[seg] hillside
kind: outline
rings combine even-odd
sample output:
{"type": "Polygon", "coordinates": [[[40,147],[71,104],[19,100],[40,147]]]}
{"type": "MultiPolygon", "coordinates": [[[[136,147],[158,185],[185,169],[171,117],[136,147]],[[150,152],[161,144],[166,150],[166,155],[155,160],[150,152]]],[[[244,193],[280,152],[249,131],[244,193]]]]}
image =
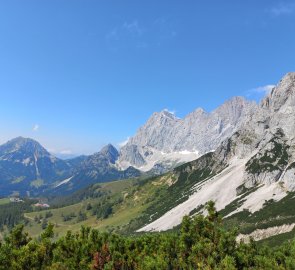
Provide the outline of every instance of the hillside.
{"type": "MultiPolygon", "coordinates": [[[[177,167],[162,175],[153,177],[143,176],[133,179],[108,183],[94,184],[100,181],[99,176],[109,173],[111,169],[117,170],[116,163],[120,153],[110,145],[95,154],[82,160],[72,178],[61,182],[54,188],[57,196],[59,188],[64,190],[58,194],[64,194],[70,188],[69,195],[58,198],[47,195],[53,208],[48,215],[46,211],[26,213],[26,218],[29,222],[25,228],[33,235],[37,235],[48,222],[56,223],[59,234],[64,234],[67,229],[78,230],[81,225],[88,225],[105,230],[127,233],[170,230],[178,227],[185,215],[193,216],[198,213],[205,214],[204,205],[211,200],[215,202],[217,210],[223,215],[226,226],[239,226],[240,237],[247,239],[250,235],[259,241],[279,234],[283,240],[285,234],[291,235],[295,226],[294,214],[292,209],[295,177],[294,125],[295,105],[295,73],[288,73],[260,104],[255,110],[245,114],[244,124],[220,144],[215,151],[211,151],[197,159],[177,167]],[[86,177],[92,176],[93,181],[87,182],[86,177]],[[95,184],[85,189],[81,189],[84,185],[95,184]],[[109,168],[105,172],[102,168],[109,168]]],[[[125,174],[126,179],[131,175],[125,174]]],[[[104,180],[110,181],[111,177],[104,180]]]]}
{"type": "MultiPolygon", "coordinates": [[[[194,191],[201,188],[211,176],[219,173],[226,166],[212,161],[213,152],[198,160],[185,164],[164,175],[158,177],[120,181],[92,186],[84,190],[63,199],[56,198],[52,200],[58,208],[28,213],[24,214],[29,221],[25,230],[36,237],[41,232],[44,219],[48,222],[58,225],[55,230],[59,236],[63,235],[70,229],[77,232],[82,224],[105,231],[111,231],[126,234],[134,233],[145,225],[155,221],[166,213],[185,202],[191,197],[194,191]],[[216,166],[212,172],[206,169],[213,164],[216,166]],[[107,214],[103,213],[108,209],[112,209],[107,214]],[[47,212],[51,212],[46,219],[47,212]]],[[[237,199],[228,204],[221,211],[226,227],[230,228],[239,227],[239,233],[248,235],[256,230],[295,223],[295,213],[292,209],[294,197],[293,193],[289,193],[286,197],[278,201],[271,200],[264,203],[263,208],[253,214],[248,210],[233,214],[240,205],[242,200],[254,190],[250,189],[237,199]]],[[[183,208],[181,216],[185,213],[190,216],[194,216],[198,212],[203,212],[205,204],[196,204],[187,209],[183,208]]],[[[280,239],[274,240],[277,244],[282,243],[280,239]]],[[[281,229],[278,234],[282,233],[282,238],[285,231],[281,229]]],[[[270,237],[274,234],[269,233],[266,238],[270,237]]],[[[290,231],[295,233],[295,229],[290,231]]]]}
{"type": "Polygon", "coordinates": [[[184,217],[178,233],[173,232],[163,233],[149,233],[138,236],[122,236],[111,233],[105,233],[83,226],[80,231],[75,233],[70,231],[58,240],[54,240],[55,233],[53,225],[49,224],[37,240],[31,239],[28,234],[23,231],[23,226],[18,226],[8,235],[0,246],[0,269],[119,269],[128,269],[132,270],[139,269],[225,269],[229,270],[240,269],[272,269],[277,270],[293,268],[295,259],[293,250],[294,246],[294,241],[285,244],[278,248],[259,247],[252,241],[248,244],[236,241],[237,234],[235,230],[228,230],[224,228],[220,217],[215,208],[212,201],[205,205],[208,216],[198,215],[193,218],[184,217]]]}
{"type": "MultiPolygon", "coordinates": [[[[221,210],[230,205],[228,215],[239,213],[246,209],[252,214],[264,208],[265,201],[278,202],[294,191],[294,134],[290,131],[294,129],[295,78],[295,73],[288,73],[281,81],[261,103],[260,107],[250,116],[244,127],[235,132],[233,136],[223,142],[211,156],[210,160],[213,164],[205,167],[210,174],[203,183],[196,185],[191,191],[191,195],[182,202],[171,209],[159,218],[141,229],[143,231],[171,229],[179,224],[183,215],[188,214],[195,208],[205,204],[209,200],[215,200],[217,209],[221,210]],[[220,171],[214,171],[221,163],[220,171]]],[[[187,170],[187,173],[193,173],[205,157],[201,157],[194,163],[198,165],[192,170],[187,170]]]]}

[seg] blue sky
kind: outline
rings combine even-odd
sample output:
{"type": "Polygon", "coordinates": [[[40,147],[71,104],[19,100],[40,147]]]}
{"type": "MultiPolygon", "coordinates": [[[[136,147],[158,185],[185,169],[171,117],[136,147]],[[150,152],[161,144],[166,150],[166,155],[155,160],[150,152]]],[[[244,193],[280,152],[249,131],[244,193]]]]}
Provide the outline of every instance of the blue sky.
{"type": "Polygon", "coordinates": [[[295,1],[250,0],[246,1],[228,0],[224,1],[168,0],[123,0],[34,0],[7,0],[0,3],[0,143],[19,135],[35,138],[52,151],[58,153],[93,153],[109,142],[116,145],[135,133],[154,111],[159,111],[166,108],[174,111],[181,117],[200,106],[209,111],[233,96],[241,95],[258,100],[263,96],[266,85],[276,84],[286,72],[295,71],[295,1]]]}

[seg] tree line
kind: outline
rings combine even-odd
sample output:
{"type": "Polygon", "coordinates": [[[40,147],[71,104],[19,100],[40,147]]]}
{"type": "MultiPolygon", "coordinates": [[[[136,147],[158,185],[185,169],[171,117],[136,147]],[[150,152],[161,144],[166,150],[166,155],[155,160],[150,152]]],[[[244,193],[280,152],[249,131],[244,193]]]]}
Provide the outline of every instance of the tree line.
{"type": "Polygon", "coordinates": [[[28,212],[33,211],[32,204],[37,202],[37,200],[26,199],[25,198],[23,202],[12,202],[2,205],[0,205],[0,230],[4,229],[4,227],[11,229],[16,225],[22,222],[26,222],[25,218],[24,217],[24,212],[28,212]]]}
{"type": "Polygon", "coordinates": [[[155,233],[147,233],[138,235],[124,236],[82,227],[79,233],[68,231],[66,235],[54,241],[54,226],[49,223],[38,239],[31,239],[28,234],[24,232],[23,225],[16,226],[0,245],[0,270],[6,270],[32,270],[36,269],[53,270],[102,269],[109,270],[133,270],[137,269],[141,270],[164,269],[172,270],[197,269],[222,269],[226,270],[241,269],[295,269],[295,241],[291,241],[275,249],[264,246],[259,246],[253,241],[246,243],[236,241],[237,230],[226,230],[222,224],[222,220],[213,203],[209,202],[207,206],[208,216],[198,215],[191,217],[184,217],[179,231],[155,233]]]}

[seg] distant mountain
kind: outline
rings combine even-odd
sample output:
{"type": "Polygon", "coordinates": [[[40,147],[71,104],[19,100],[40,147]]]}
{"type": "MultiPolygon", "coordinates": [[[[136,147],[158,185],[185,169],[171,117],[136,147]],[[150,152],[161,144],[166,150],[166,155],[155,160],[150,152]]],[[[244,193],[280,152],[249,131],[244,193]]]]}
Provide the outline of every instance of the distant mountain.
{"type": "Polygon", "coordinates": [[[60,193],[73,191],[93,183],[139,176],[143,173],[156,174],[161,174],[182,163],[193,160],[207,152],[215,150],[222,141],[232,135],[242,124],[247,115],[251,114],[257,105],[240,97],[235,97],[211,113],[206,113],[203,109],[198,109],[181,120],[173,114],[165,110],[159,113],[154,113],[145,125],[139,129],[138,133],[118,152],[116,148],[109,144],[99,152],[89,156],[80,156],[75,158],[64,160],[55,157],[46,150],[36,141],[20,137],[10,141],[0,147],[0,185],[3,189],[0,194],[10,194],[14,191],[25,193],[37,194],[43,191],[60,193]]]}
{"type": "MultiPolygon", "coordinates": [[[[138,176],[146,173],[155,174],[163,173],[183,163],[195,160],[207,153],[214,152],[214,159],[226,159],[227,169],[232,167],[234,159],[243,159],[245,167],[238,171],[243,171],[243,177],[236,176],[241,186],[246,188],[254,186],[256,182],[266,184],[267,179],[283,179],[293,173],[293,167],[292,163],[295,125],[294,113],[294,73],[287,74],[277,87],[258,105],[241,97],[234,97],[209,114],[200,108],[181,119],[177,118],[174,114],[165,110],[159,113],[154,113],[145,125],[141,127],[138,131],[119,152],[110,144],[106,146],[97,153],[89,156],[82,156],[68,160],[61,160],[51,155],[36,141],[19,137],[8,142],[0,147],[0,194],[9,194],[14,191],[38,193],[44,190],[60,194],[72,192],[93,183],[97,183],[138,176]],[[274,155],[278,155],[282,159],[271,161],[274,155]],[[276,151],[285,151],[282,153],[272,153],[274,145],[276,151]],[[222,153],[220,157],[215,155],[222,153]],[[271,164],[263,164],[267,161],[271,164]],[[285,167],[287,162],[289,168],[285,167]]],[[[293,182],[286,179],[283,183],[287,186],[292,188],[293,182]]],[[[226,198],[235,198],[236,196],[226,198]]]]}
{"type": "MultiPolygon", "coordinates": [[[[139,176],[145,173],[133,167],[125,167],[129,164],[136,164],[142,169],[152,168],[149,172],[157,173],[184,161],[180,155],[188,155],[197,150],[200,157],[172,169],[162,175],[149,178],[130,180],[123,184],[118,182],[107,185],[92,186],[79,193],[87,201],[89,194],[95,194],[96,189],[104,189],[111,184],[113,190],[103,199],[111,203],[116,202],[114,216],[123,209],[123,215],[132,208],[139,210],[125,224],[128,231],[158,231],[167,230],[179,225],[184,215],[192,216],[196,214],[205,212],[204,206],[209,200],[213,200],[224,218],[224,222],[229,226],[239,227],[242,238],[252,236],[257,240],[283,233],[282,238],[287,239],[289,233],[295,236],[295,212],[293,206],[295,202],[295,73],[288,73],[258,105],[247,101],[242,98],[235,98],[227,102],[215,111],[209,114],[200,109],[181,120],[166,111],[154,114],[144,127],[118,152],[112,145],[108,145],[93,155],[66,162],[70,169],[71,174],[57,182],[47,191],[53,194],[67,194],[91,184],[139,176]],[[121,190],[124,185],[124,194],[121,190]],[[114,198],[120,198],[118,202],[114,198]]],[[[0,147],[2,159],[15,163],[24,163],[26,156],[20,158],[18,143],[0,147]],[[13,159],[9,154],[14,153],[13,159]]],[[[1,179],[9,179],[11,171],[0,162],[1,179]]],[[[113,219],[104,223],[109,225],[113,219]]]]}
{"type": "Polygon", "coordinates": [[[36,141],[28,138],[18,137],[0,146],[0,195],[6,195],[16,191],[23,193],[30,192],[35,192],[43,188],[69,176],[71,167],[68,163],[53,156],[36,141]]]}
{"type": "Polygon", "coordinates": [[[99,182],[104,182],[138,176],[142,173],[131,167],[124,170],[119,170],[115,164],[119,155],[117,149],[110,144],[102,148],[100,152],[94,154],[89,156],[80,156],[72,159],[66,160],[59,159],[52,155],[36,141],[28,138],[18,137],[0,146],[0,196],[6,196],[15,193],[19,193],[23,195],[39,195],[44,192],[48,194],[54,193],[59,194],[68,193],[94,183],[99,182]]]}
{"type": "Polygon", "coordinates": [[[140,176],[141,172],[134,168],[130,167],[124,170],[119,170],[115,164],[119,156],[118,151],[113,145],[109,144],[102,148],[99,152],[89,156],[82,161],[75,169],[72,176],[68,179],[58,184],[54,190],[54,194],[63,194],[72,192],[87,186],[91,184],[123,179],[140,176]]]}
{"type": "Polygon", "coordinates": [[[173,167],[181,163],[193,160],[208,152],[213,151],[219,146],[222,141],[229,137],[237,130],[241,127],[247,116],[257,109],[257,104],[240,97],[234,97],[209,114],[200,108],[189,114],[182,119],[178,118],[172,113],[166,110],[159,113],[154,113],[144,126],[140,128],[134,137],[130,138],[127,144],[121,148],[118,165],[123,168],[133,166],[143,171],[156,170],[164,171],[173,167]]]}

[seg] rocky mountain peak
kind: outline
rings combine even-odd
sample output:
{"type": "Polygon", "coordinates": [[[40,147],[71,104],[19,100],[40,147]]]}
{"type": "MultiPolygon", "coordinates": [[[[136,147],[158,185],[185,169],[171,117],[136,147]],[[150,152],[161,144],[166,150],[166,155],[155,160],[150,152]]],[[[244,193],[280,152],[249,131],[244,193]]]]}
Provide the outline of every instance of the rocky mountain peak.
{"type": "Polygon", "coordinates": [[[2,155],[21,151],[27,153],[27,155],[34,155],[42,156],[47,155],[45,156],[50,156],[50,155],[46,150],[46,149],[41,146],[38,142],[30,138],[18,137],[17,137],[0,146],[0,154],[2,155]]]}
{"type": "Polygon", "coordinates": [[[198,108],[196,109],[192,112],[187,115],[186,118],[193,117],[200,117],[208,115],[208,113],[202,108],[198,108]]]}
{"type": "Polygon", "coordinates": [[[290,106],[294,105],[295,101],[295,72],[290,72],[285,75],[276,87],[274,87],[270,93],[268,95],[262,102],[262,107],[267,108],[269,108],[275,111],[278,111],[282,106],[286,104],[290,106]]]}
{"type": "Polygon", "coordinates": [[[174,113],[169,111],[166,109],[163,110],[159,113],[162,118],[163,116],[166,117],[173,119],[176,119],[177,118],[174,113]]]}
{"type": "Polygon", "coordinates": [[[161,110],[163,111],[153,113],[151,117],[148,120],[146,124],[147,125],[152,125],[166,123],[173,123],[178,120],[174,113],[167,111],[169,110],[163,109],[165,110],[161,110]]]}
{"type": "Polygon", "coordinates": [[[264,118],[266,123],[270,126],[273,132],[278,127],[282,127],[288,139],[294,138],[295,120],[294,122],[295,106],[295,73],[292,72],[285,75],[276,87],[274,87],[268,95],[262,100],[261,105],[261,110],[256,118],[260,119],[264,118]]]}
{"type": "Polygon", "coordinates": [[[17,147],[22,147],[24,145],[28,144],[35,145],[39,145],[39,143],[33,139],[29,138],[25,138],[25,137],[20,136],[18,137],[17,137],[8,141],[7,144],[14,145],[19,146],[17,147]]]}
{"type": "Polygon", "coordinates": [[[250,101],[240,96],[236,96],[238,97],[234,97],[226,101],[219,107],[215,110],[214,109],[213,113],[216,112],[221,113],[219,112],[224,112],[228,113],[233,112],[233,110],[242,112],[244,108],[251,108],[257,106],[257,105],[254,101],[250,101]]]}
{"type": "Polygon", "coordinates": [[[295,72],[290,72],[288,73],[280,80],[279,85],[282,89],[284,87],[287,88],[291,88],[289,87],[294,86],[295,80],[295,72]]]}
{"type": "Polygon", "coordinates": [[[99,153],[106,157],[110,160],[111,163],[115,163],[119,156],[119,152],[118,151],[112,144],[107,144],[109,145],[104,146],[100,151],[99,153]]]}
{"type": "Polygon", "coordinates": [[[232,135],[249,113],[256,109],[257,103],[249,101],[241,97],[237,97],[228,101],[211,113],[207,113],[200,107],[182,119],[178,118],[172,113],[166,110],[155,113],[149,119],[128,142],[121,150],[119,160],[119,166],[125,168],[132,166],[145,170],[149,170],[159,162],[167,164],[177,164],[197,158],[197,156],[213,150],[225,139],[232,135]]]}
{"type": "Polygon", "coordinates": [[[194,112],[194,113],[199,114],[206,114],[206,111],[202,108],[197,108],[194,112]]]}

